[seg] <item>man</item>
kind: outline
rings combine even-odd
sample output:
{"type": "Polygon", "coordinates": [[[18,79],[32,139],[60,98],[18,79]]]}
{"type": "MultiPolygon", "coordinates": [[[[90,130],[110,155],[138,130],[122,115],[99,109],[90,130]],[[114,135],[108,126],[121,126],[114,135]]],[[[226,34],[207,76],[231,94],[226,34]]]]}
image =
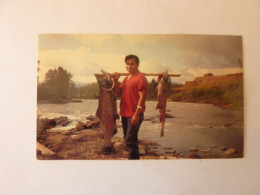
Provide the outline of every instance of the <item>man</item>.
{"type": "Polygon", "coordinates": [[[138,138],[138,132],[141,124],[144,118],[145,107],[146,95],[147,95],[148,83],[146,77],[139,70],[139,58],[134,55],[129,55],[125,57],[126,69],[129,74],[123,81],[119,87],[118,80],[120,76],[116,72],[114,78],[115,84],[117,91],[118,96],[121,94],[120,110],[120,114],[122,118],[123,131],[127,149],[129,153],[129,159],[140,159],[139,155],[138,138]]]}

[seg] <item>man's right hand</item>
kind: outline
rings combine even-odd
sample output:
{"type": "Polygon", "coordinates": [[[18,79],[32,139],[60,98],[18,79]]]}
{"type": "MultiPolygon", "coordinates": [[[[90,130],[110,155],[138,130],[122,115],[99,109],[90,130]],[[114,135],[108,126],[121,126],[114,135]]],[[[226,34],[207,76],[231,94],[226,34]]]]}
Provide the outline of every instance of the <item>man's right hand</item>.
{"type": "Polygon", "coordinates": [[[117,72],[113,73],[112,72],[113,78],[113,79],[116,83],[120,77],[119,73],[117,72]]]}

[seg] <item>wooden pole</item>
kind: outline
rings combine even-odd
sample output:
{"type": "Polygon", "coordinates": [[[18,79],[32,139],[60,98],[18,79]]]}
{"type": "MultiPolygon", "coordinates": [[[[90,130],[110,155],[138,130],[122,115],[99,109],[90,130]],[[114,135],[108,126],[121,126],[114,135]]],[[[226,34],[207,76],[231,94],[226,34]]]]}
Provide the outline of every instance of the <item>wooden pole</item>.
{"type": "MultiPolygon", "coordinates": [[[[146,76],[158,76],[162,75],[162,73],[142,73],[146,76]]],[[[180,74],[168,74],[169,77],[179,77],[182,75],[180,74]]],[[[117,73],[118,75],[123,76],[127,76],[130,74],[126,73],[117,73]]],[[[100,76],[104,74],[99,73],[95,73],[96,76],[100,76]]],[[[108,73],[113,77],[115,75],[110,73],[108,73]]]]}

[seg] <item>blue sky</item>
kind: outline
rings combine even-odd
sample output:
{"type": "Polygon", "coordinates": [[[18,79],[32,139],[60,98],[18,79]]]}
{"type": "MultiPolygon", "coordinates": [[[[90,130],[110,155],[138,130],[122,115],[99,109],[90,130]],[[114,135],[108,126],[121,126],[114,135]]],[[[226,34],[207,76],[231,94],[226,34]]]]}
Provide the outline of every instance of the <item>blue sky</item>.
{"type": "MultiPolygon", "coordinates": [[[[124,60],[125,56],[129,54],[134,54],[139,56],[140,60],[140,64],[139,68],[141,72],[150,73],[157,73],[162,72],[167,69],[170,73],[177,74],[181,74],[181,77],[172,78],[173,81],[184,83],[209,72],[215,75],[221,75],[242,72],[242,37],[238,36],[198,35],[158,35],[148,34],[144,35],[140,34],[136,35],[124,34],[41,34],[39,37],[39,45],[38,58],[40,61],[39,82],[43,81],[45,73],[50,69],[62,66],[73,74],[72,80],[81,85],[96,81],[93,73],[99,73],[101,69],[111,72],[126,72],[124,60]]],[[[150,80],[154,77],[149,77],[148,80],[150,80]]]]}

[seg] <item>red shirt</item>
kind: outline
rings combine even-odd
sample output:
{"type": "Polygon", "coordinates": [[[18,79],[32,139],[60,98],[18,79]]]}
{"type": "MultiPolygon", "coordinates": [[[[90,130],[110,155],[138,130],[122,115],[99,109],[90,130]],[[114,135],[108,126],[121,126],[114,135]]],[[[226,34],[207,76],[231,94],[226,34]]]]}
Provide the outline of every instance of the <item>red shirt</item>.
{"type": "MultiPolygon", "coordinates": [[[[148,82],[145,76],[140,72],[137,73],[130,78],[128,80],[128,77],[125,78],[120,86],[121,92],[120,112],[120,115],[126,117],[132,117],[136,111],[138,103],[139,97],[139,91],[144,91],[146,94],[148,87],[148,82]]],[[[143,113],[145,110],[145,106],[142,110],[143,113]]]]}

